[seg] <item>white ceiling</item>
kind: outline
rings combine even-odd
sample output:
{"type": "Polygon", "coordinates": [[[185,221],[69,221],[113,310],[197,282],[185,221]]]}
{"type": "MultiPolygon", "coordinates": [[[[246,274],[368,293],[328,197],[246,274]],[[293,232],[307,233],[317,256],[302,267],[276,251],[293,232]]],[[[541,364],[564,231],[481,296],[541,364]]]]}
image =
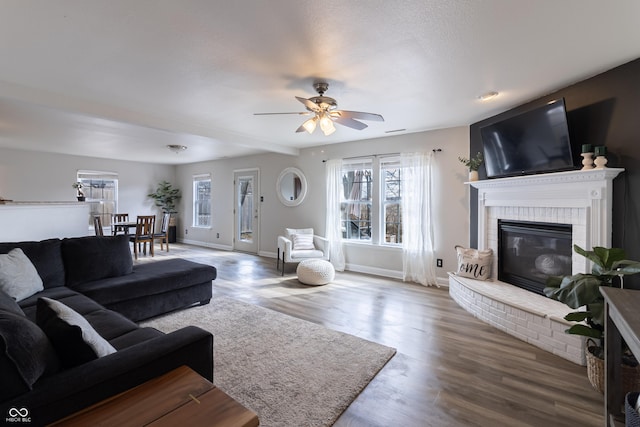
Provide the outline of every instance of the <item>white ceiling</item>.
{"type": "Polygon", "coordinates": [[[6,147],[159,163],[177,164],[266,152],[294,154],[303,147],[387,136],[388,132],[402,129],[408,133],[469,124],[624,63],[640,57],[640,0],[351,0],[347,1],[275,0],[196,1],[192,0],[0,0],[0,146],[6,147]],[[255,116],[255,112],[303,112],[305,108],[293,96],[312,97],[315,79],[329,81],[328,95],[337,99],[339,108],[383,114],[385,123],[369,122],[369,128],[359,131],[340,126],[332,136],[293,132],[306,118],[297,115],[255,116]],[[501,92],[492,102],[480,102],[477,96],[492,89],[501,92]],[[183,144],[189,148],[180,154],[170,153],[166,144],[183,144]]]}

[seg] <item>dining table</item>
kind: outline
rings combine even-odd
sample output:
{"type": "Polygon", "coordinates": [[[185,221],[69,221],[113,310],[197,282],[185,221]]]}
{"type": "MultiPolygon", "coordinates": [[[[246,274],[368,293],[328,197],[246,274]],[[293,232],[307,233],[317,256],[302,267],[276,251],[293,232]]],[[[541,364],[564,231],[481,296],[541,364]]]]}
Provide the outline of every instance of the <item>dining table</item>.
{"type": "Polygon", "coordinates": [[[132,221],[128,221],[124,222],[116,222],[112,223],[112,229],[120,229],[124,230],[125,234],[130,234],[129,231],[130,227],[134,229],[134,235],[135,233],[135,229],[137,225],[136,221],[130,222],[132,221]]]}

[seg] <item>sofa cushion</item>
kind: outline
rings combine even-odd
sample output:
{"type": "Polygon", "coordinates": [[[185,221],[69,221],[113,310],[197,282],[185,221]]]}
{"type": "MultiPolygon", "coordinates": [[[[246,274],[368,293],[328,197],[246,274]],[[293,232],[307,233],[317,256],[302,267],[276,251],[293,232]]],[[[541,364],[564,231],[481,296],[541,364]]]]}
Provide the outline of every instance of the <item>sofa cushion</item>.
{"type": "Polygon", "coordinates": [[[0,254],[0,289],[18,301],[25,299],[44,289],[42,280],[33,264],[20,248],[14,248],[6,254],[0,254]]]}
{"type": "MultiPolygon", "coordinates": [[[[66,304],[65,298],[76,296],[82,297],[82,295],[75,291],[65,286],[48,288],[20,302],[19,305],[26,316],[34,322],[36,321],[36,307],[38,298],[45,297],[61,301],[66,304]]],[[[84,297],[85,298],[90,301],[88,298],[84,297]]]]}
{"type": "Polygon", "coordinates": [[[158,294],[173,293],[180,289],[192,287],[196,284],[213,281],[216,277],[216,271],[215,267],[177,258],[136,265],[132,274],[115,278],[106,279],[83,283],[74,287],[74,289],[105,306],[125,300],[132,300],[158,294]]]}
{"type": "Polygon", "coordinates": [[[95,330],[83,316],[59,301],[44,297],[37,300],[37,323],[45,332],[53,344],[63,366],[68,368],[79,365],[117,351],[101,336],[95,330]]]}
{"type": "Polygon", "coordinates": [[[32,241],[8,243],[0,243],[0,254],[5,254],[15,248],[20,248],[31,261],[43,282],[44,288],[64,286],[65,282],[65,272],[61,250],[61,241],[58,239],[49,239],[38,242],[32,241]]]}
{"type": "Polygon", "coordinates": [[[23,315],[8,311],[0,310],[0,378],[2,378],[2,387],[0,387],[0,401],[19,395],[31,389],[33,385],[41,376],[55,372],[58,368],[58,361],[54,351],[46,335],[37,325],[23,315]]]}
{"type": "Polygon", "coordinates": [[[129,245],[129,236],[123,235],[116,236],[92,236],[62,239],[62,256],[66,273],[66,285],[72,288],[79,284],[106,278],[116,277],[132,273],[133,262],[129,245]]]}

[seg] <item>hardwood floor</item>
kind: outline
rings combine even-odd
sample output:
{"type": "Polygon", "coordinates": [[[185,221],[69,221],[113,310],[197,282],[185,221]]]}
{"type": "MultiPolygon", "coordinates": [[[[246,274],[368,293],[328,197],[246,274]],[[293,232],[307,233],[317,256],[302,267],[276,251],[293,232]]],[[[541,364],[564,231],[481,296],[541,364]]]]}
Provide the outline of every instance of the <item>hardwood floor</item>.
{"type": "MultiPolygon", "coordinates": [[[[586,369],[514,338],[483,323],[462,309],[449,297],[447,288],[428,288],[391,279],[347,272],[337,274],[334,283],[317,287],[303,286],[296,279],[294,265],[290,265],[283,279],[275,269],[275,259],[177,244],[172,244],[170,253],[156,251],[155,261],[171,255],[213,265],[219,270],[213,286],[213,295],[224,295],[268,308],[340,331],[396,348],[398,352],[342,415],[334,426],[572,426],[603,426],[603,397],[590,386],[586,376],[586,369]]],[[[151,262],[151,257],[141,257],[138,262],[151,262]]]]}

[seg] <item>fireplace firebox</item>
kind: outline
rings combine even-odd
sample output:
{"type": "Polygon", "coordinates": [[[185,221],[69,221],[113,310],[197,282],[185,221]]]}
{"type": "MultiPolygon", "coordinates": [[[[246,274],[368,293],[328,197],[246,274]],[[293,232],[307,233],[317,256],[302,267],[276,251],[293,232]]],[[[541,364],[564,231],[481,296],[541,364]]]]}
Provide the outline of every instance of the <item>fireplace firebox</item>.
{"type": "Polygon", "coordinates": [[[498,220],[498,280],[514,285],[538,294],[544,295],[543,291],[548,276],[567,275],[572,274],[572,225],[551,223],[504,220],[498,220]]]}

